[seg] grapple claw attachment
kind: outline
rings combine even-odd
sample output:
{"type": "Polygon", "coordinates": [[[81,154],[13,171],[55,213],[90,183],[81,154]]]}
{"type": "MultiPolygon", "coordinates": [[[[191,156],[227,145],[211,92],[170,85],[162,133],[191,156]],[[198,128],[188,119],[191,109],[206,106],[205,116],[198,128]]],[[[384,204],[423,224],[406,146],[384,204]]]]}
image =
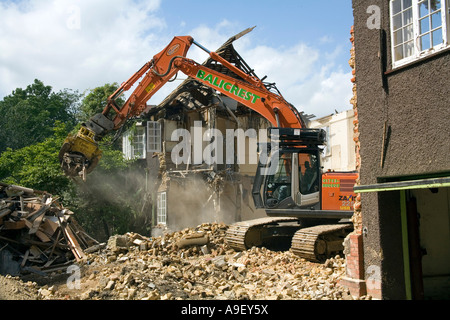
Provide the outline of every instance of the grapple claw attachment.
{"type": "Polygon", "coordinates": [[[102,155],[102,151],[98,149],[98,145],[94,138],[94,133],[85,127],[81,127],[76,135],[69,135],[64,142],[59,153],[60,164],[64,174],[70,177],[81,177],[85,182],[86,178],[86,175],[92,171],[98,163],[102,155]]]}

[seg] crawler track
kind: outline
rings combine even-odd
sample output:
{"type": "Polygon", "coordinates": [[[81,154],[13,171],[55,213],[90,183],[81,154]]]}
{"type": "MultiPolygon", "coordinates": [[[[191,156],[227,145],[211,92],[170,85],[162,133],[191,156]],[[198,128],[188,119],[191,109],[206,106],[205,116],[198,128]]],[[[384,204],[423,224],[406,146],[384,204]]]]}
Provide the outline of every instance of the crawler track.
{"type": "Polygon", "coordinates": [[[289,217],[279,218],[268,217],[266,218],[262,218],[239,222],[231,225],[227,231],[225,239],[226,243],[232,248],[239,251],[243,251],[255,246],[260,246],[264,245],[264,240],[267,239],[267,233],[266,231],[268,227],[275,227],[281,223],[286,222],[295,222],[299,219],[289,217]]]}
{"type": "Polygon", "coordinates": [[[232,225],[228,228],[225,239],[226,243],[232,248],[238,251],[243,251],[255,246],[265,246],[270,243],[272,244],[282,237],[291,239],[290,250],[296,255],[309,261],[318,262],[323,262],[329,257],[342,252],[344,239],[353,229],[352,224],[339,224],[319,225],[311,227],[302,228],[295,223],[299,219],[286,217],[269,217],[239,222],[232,225]],[[287,227],[282,225],[284,223],[292,223],[287,227]]]}
{"type": "Polygon", "coordinates": [[[343,242],[345,238],[353,229],[352,224],[333,224],[331,225],[320,225],[301,229],[296,232],[292,240],[291,250],[298,256],[311,261],[318,262],[322,262],[333,254],[337,254],[343,250],[343,242]]]}

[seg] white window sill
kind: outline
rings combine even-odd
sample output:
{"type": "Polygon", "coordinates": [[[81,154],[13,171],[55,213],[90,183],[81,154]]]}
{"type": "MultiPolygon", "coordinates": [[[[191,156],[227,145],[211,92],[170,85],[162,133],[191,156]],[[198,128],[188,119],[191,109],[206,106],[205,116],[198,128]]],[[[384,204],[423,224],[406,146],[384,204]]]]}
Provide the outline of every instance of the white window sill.
{"type": "Polygon", "coordinates": [[[409,57],[404,59],[397,62],[393,62],[393,66],[391,70],[386,71],[385,74],[389,74],[398,70],[400,70],[408,67],[415,64],[420,63],[427,60],[428,59],[435,57],[450,51],[450,45],[446,45],[448,46],[437,48],[431,49],[423,52],[417,57],[409,57]]]}

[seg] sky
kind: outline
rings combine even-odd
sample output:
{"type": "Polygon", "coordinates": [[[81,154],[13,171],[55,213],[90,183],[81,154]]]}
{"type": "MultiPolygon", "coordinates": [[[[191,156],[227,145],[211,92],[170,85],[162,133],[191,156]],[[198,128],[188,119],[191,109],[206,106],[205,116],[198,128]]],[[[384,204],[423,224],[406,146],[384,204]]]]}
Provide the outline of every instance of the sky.
{"type": "MultiPolygon", "coordinates": [[[[267,76],[266,81],[275,82],[282,95],[300,111],[320,117],[351,109],[350,99],[352,95],[351,70],[348,64],[350,57],[350,29],[353,23],[351,0],[323,0],[319,2],[303,0],[188,0],[0,0],[0,100],[18,88],[25,88],[37,78],[57,91],[67,88],[83,93],[107,83],[122,83],[128,79],[176,36],[190,35],[200,44],[212,51],[216,50],[230,37],[250,27],[256,27],[253,31],[234,42],[234,47],[260,78],[267,76]]],[[[146,103],[154,105],[160,102],[180,83],[176,81],[164,87],[146,103]]],[[[186,56],[202,64],[209,56],[204,52],[193,45],[186,56]]],[[[178,79],[185,79],[185,75],[178,75],[178,79]]]]}

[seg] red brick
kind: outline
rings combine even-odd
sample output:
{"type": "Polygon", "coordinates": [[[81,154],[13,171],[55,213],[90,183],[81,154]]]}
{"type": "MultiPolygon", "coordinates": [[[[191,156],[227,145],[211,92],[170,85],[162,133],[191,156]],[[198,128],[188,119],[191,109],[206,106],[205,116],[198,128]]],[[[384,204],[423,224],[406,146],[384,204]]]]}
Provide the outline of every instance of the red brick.
{"type": "Polygon", "coordinates": [[[377,299],[381,300],[382,298],[382,293],[381,289],[370,289],[366,288],[366,294],[371,296],[373,299],[377,299]]]}
{"type": "Polygon", "coordinates": [[[343,277],[338,283],[342,285],[349,289],[350,293],[353,297],[359,297],[365,295],[366,295],[366,289],[365,282],[364,280],[354,279],[347,277],[343,277]]]}

